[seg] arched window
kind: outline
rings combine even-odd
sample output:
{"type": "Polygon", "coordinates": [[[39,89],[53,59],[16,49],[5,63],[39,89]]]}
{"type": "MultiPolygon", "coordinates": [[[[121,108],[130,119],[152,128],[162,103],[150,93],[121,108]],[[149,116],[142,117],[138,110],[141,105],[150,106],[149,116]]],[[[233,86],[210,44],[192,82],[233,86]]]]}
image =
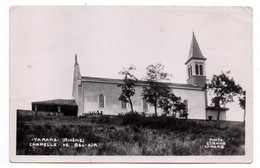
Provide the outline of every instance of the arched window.
{"type": "Polygon", "coordinates": [[[200,75],[203,75],[203,67],[204,66],[200,65],[200,75]]]}
{"type": "Polygon", "coordinates": [[[199,75],[199,67],[196,63],[195,68],[196,75],[199,75]]]}
{"type": "Polygon", "coordinates": [[[185,105],[186,110],[188,110],[188,101],[185,99],[183,102],[185,105]]]}
{"type": "Polygon", "coordinates": [[[105,106],[105,99],[103,94],[100,94],[99,97],[99,107],[104,108],[105,106]]]}
{"type": "Polygon", "coordinates": [[[122,109],[126,109],[127,107],[127,106],[126,102],[122,101],[121,102],[121,107],[122,109]]]}
{"type": "Polygon", "coordinates": [[[148,104],[146,100],[144,98],[143,100],[143,110],[148,110],[148,104]]]}
{"type": "Polygon", "coordinates": [[[188,106],[188,102],[189,101],[185,100],[183,102],[185,105],[185,110],[184,108],[182,115],[181,113],[181,117],[183,117],[187,119],[188,117],[188,110],[189,112],[188,106]]]}

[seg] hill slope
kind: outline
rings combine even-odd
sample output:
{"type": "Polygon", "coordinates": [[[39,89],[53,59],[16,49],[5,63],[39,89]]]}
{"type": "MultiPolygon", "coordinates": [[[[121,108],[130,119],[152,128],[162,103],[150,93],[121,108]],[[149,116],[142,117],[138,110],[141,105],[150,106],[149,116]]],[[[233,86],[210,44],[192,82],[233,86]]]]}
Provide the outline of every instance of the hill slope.
{"type": "Polygon", "coordinates": [[[240,122],[216,121],[188,120],[178,120],[167,117],[145,117],[138,115],[112,116],[87,116],[86,118],[64,117],[56,117],[24,116],[18,115],[17,120],[17,154],[20,155],[244,155],[244,125],[240,122]]]}

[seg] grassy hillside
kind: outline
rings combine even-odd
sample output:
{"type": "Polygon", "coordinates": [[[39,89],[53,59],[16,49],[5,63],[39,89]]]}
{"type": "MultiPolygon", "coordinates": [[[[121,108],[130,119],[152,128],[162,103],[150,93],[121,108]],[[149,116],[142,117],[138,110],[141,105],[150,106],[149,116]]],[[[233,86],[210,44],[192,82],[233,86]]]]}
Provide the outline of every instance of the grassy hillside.
{"type": "Polygon", "coordinates": [[[145,117],[135,114],[136,115],[114,116],[89,116],[85,118],[67,117],[54,117],[26,116],[18,115],[17,128],[17,154],[20,155],[244,155],[244,128],[243,123],[238,122],[216,121],[188,120],[178,120],[167,117],[145,117]],[[41,142],[47,138],[57,138],[56,146],[49,147],[43,146],[32,146],[32,143],[40,145],[39,141],[35,142],[32,138],[38,138],[41,142]],[[64,146],[63,138],[84,139],[84,147],[75,146],[75,142],[71,142],[64,146]],[[210,142],[215,142],[220,139],[225,143],[224,148],[214,145],[210,147],[205,145],[210,142]]]}

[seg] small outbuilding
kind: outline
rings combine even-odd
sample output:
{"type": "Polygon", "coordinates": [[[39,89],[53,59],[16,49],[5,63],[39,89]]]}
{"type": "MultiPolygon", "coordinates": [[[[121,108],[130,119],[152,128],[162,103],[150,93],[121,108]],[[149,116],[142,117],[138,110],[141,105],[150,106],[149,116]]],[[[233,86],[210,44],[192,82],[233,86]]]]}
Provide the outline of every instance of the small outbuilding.
{"type": "Polygon", "coordinates": [[[206,119],[209,120],[217,120],[218,112],[220,110],[219,120],[226,120],[226,111],[230,110],[228,109],[230,108],[221,107],[219,110],[217,107],[211,106],[207,106],[206,109],[206,119]]]}
{"type": "Polygon", "coordinates": [[[33,111],[42,112],[40,111],[49,112],[56,112],[61,113],[65,116],[77,116],[78,110],[78,106],[75,100],[69,99],[56,99],[52,100],[42,101],[32,102],[32,109],[33,111]]]}

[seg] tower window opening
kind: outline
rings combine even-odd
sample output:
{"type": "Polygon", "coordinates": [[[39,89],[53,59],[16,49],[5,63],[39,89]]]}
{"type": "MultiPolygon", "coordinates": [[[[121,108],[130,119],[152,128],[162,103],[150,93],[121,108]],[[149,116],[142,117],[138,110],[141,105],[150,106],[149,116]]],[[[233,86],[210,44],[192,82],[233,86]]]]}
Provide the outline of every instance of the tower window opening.
{"type": "Polygon", "coordinates": [[[199,67],[196,63],[195,67],[195,71],[196,75],[199,75],[199,67]]]}
{"type": "Polygon", "coordinates": [[[188,68],[188,76],[191,77],[192,75],[192,67],[190,65],[188,68]]]}
{"type": "Polygon", "coordinates": [[[203,67],[204,66],[200,65],[200,75],[203,75],[203,67]]]}

